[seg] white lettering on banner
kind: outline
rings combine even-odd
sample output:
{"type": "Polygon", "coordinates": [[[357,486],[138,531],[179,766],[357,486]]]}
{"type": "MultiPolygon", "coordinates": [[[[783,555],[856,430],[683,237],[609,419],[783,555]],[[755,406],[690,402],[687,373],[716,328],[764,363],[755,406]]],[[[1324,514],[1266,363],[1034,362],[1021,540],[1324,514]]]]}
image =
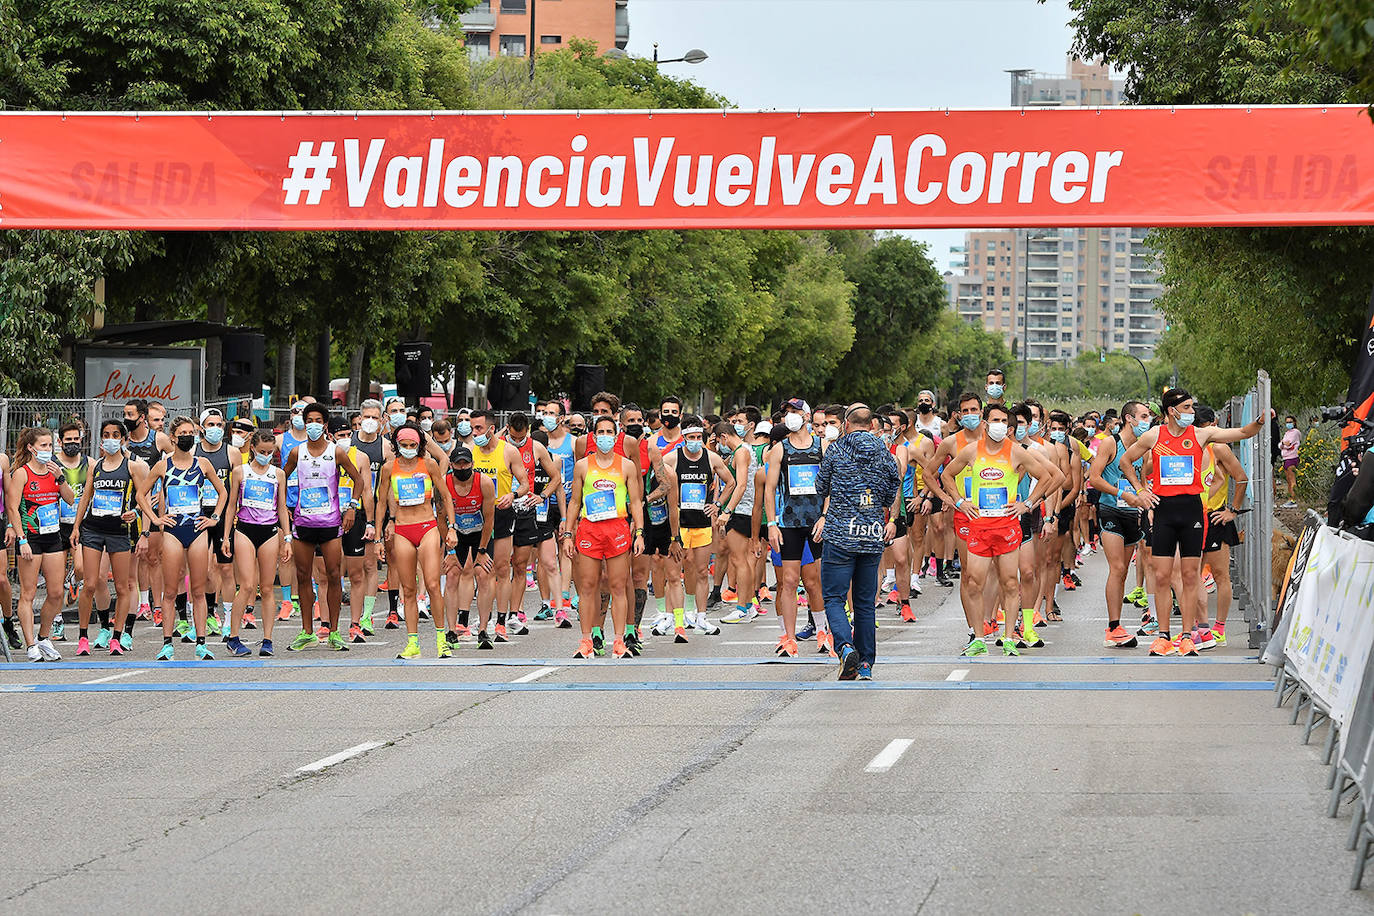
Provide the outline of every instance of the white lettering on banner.
{"type": "MultiPolygon", "coordinates": [[[[718,204],[725,207],[772,206],[775,182],[784,208],[816,203],[826,206],[899,206],[899,190],[907,203],[922,207],[941,201],[960,206],[1004,203],[1009,187],[1014,187],[1018,205],[1105,203],[1112,171],[1123,165],[1123,150],[995,151],[953,150],[946,137],[928,132],[907,143],[903,160],[897,158],[898,139],[889,134],[875,136],[863,162],[847,152],[805,153],[778,151],[776,137],[762,137],[757,153],[700,154],[674,153],[677,137],[659,137],[651,153],[651,137],[635,137],[629,153],[619,150],[589,151],[585,134],[572,137],[568,153],[551,151],[489,156],[485,161],[465,153],[445,160],[445,138],[429,138],[424,156],[417,150],[388,158],[383,173],[381,200],[390,209],[479,206],[483,209],[549,208],[561,204],[566,209],[621,207],[628,182],[632,183],[639,208],[664,206],[665,180],[672,165],[671,204],[684,209],[718,204]]],[[[358,138],[342,140],[348,207],[367,207],[387,140],[371,138],[363,158],[358,138]]],[[[322,187],[331,166],[320,164],[309,180],[322,187]]],[[[293,205],[305,202],[298,191],[284,202],[293,205]]],[[[290,168],[300,171],[299,152],[290,168]]]]}

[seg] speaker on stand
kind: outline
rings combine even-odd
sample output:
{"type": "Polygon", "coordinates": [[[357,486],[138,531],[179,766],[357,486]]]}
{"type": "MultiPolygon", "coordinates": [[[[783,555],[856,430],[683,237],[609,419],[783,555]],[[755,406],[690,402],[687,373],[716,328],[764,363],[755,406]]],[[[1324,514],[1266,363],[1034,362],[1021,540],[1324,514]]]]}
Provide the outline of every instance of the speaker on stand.
{"type": "Polygon", "coordinates": [[[529,410],[530,379],[530,366],[522,364],[498,364],[492,370],[487,392],[487,397],[493,410],[507,412],[529,410]]]}
{"type": "Polygon", "coordinates": [[[584,412],[591,410],[591,400],[598,393],[605,390],[606,371],[604,366],[591,364],[576,364],[574,370],[573,388],[571,400],[572,404],[572,410],[576,412],[584,412]]]}
{"type": "Polygon", "coordinates": [[[265,371],[265,335],[258,333],[227,333],[221,336],[221,366],[219,391],[228,395],[245,394],[260,395],[265,371]]]}
{"type": "Polygon", "coordinates": [[[395,352],[395,370],[398,395],[408,401],[417,401],[432,394],[430,373],[431,369],[431,343],[426,341],[398,343],[395,352]]]}

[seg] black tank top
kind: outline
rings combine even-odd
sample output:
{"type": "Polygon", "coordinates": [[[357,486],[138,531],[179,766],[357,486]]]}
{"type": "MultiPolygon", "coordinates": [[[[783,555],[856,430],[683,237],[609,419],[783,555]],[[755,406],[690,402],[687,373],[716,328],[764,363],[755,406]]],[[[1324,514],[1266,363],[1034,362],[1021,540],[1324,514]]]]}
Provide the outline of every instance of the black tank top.
{"type": "Polygon", "coordinates": [[[100,459],[91,465],[87,486],[92,489],[92,500],[86,516],[81,522],[82,527],[100,533],[115,535],[132,535],[132,526],[122,521],[122,515],[134,508],[135,503],[133,482],[128,458],[124,457],[118,467],[110,472],[103,469],[104,459],[100,459]]]}
{"type": "Polygon", "coordinates": [[[680,450],[677,462],[677,473],[679,489],[679,503],[680,527],[686,529],[698,529],[710,527],[711,523],[704,510],[713,498],[713,477],[708,454],[704,448],[697,459],[691,458],[685,448],[680,450]]]}
{"type": "MultiPolygon", "coordinates": [[[[227,492],[229,484],[229,477],[231,470],[228,446],[223,444],[217,449],[213,451],[207,451],[202,448],[202,444],[198,442],[194,451],[196,457],[205,457],[214,469],[217,476],[227,492]]],[[[212,485],[202,486],[202,506],[212,510],[217,502],[217,494],[212,485]]]]}

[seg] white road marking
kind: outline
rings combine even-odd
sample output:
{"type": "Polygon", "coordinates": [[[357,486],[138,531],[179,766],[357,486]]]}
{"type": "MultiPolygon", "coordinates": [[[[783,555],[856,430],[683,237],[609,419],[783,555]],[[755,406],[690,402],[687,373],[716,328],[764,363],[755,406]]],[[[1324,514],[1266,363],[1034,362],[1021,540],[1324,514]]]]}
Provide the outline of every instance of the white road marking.
{"type": "Polygon", "coordinates": [[[955,669],[946,678],[947,681],[963,681],[970,672],[970,669],[955,669]]]}
{"type": "Polygon", "coordinates": [[[95,679],[82,682],[85,685],[97,684],[112,681],[126,677],[143,673],[148,669],[133,669],[111,675],[95,679]]]}
{"type": "Polygon", "coordinates": [[[913,743],[914,739],[905,738],[894,739],[880,752],[879,752],[865,768],[865,773],[880,773],[888,771],[900,758],[913,743]]]}
{"type": "Polygon", "coordinates": [[[296,774],[302,774],[317,773],[329,767],[370,751],[384,746],[386,742],[368,742],[350,748],[297,769],[296,774]]]}
{"type": "Polygon", "coordinates": [[[542,667],[516,679],[512,683],[520,684],[521,683],[528,683],[560,670],[559,667],[552,666],[550,667],[542,667]]]}

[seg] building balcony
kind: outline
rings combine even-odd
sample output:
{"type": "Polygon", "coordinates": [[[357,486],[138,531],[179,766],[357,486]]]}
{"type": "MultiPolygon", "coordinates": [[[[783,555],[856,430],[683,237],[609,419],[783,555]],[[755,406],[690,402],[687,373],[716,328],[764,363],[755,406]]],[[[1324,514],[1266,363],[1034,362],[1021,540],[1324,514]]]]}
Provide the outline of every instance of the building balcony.
{"type": "Polygon", "coordinates": [[[464,30],[468,32],[492,32],[495,28],[495,16],[488,1],[480,4],[473,9],[460,15],[460,21],[464,30]]]}

